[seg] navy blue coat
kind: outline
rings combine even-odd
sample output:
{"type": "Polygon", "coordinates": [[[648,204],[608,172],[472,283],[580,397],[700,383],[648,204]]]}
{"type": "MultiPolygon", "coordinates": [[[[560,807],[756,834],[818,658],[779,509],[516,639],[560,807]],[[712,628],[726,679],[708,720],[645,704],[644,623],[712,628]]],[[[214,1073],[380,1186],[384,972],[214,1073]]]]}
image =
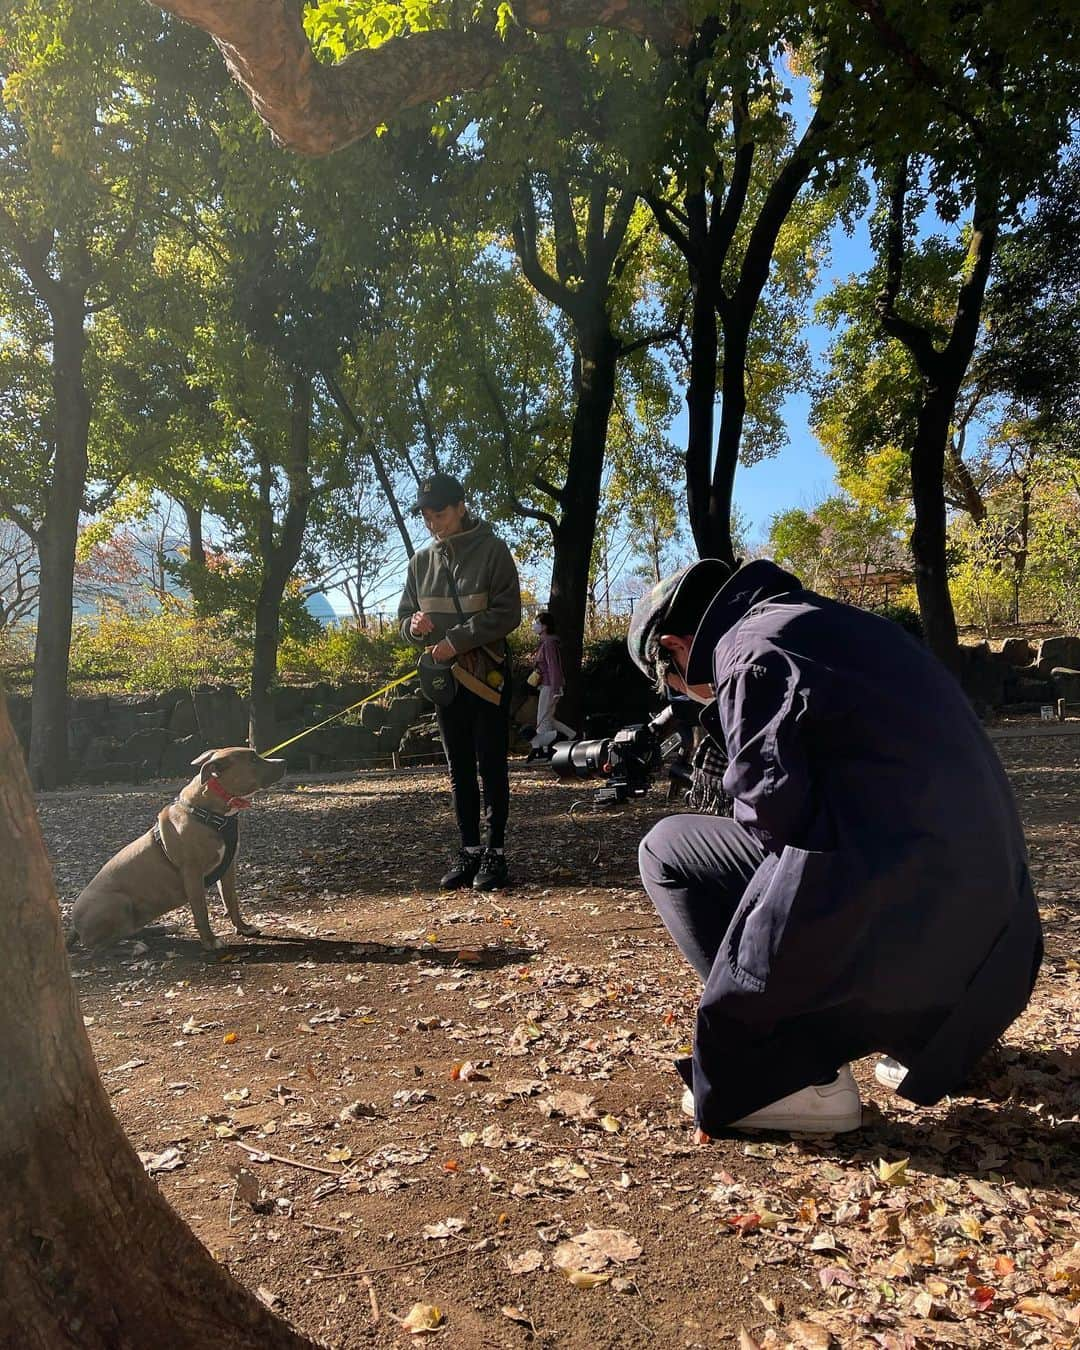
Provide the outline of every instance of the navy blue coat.
{"type": "Polygon", "coordinates": [[[959,1088],[972,1066],[1026,1005],[1042,956],[1042,938],[1021,825],[1010,788],[996,753],[955,679],[927,650],[890,620],[817,596],[769,560],[758,560],[739,569],[717,594],[695,635],[686,678],[717,689],[701,720],[729,752],[724,786],[735,800],[735,817],[759,835],[767,851],[729,926],[701,998],[692,1068],[698,1120],[707,1132],[832,1073],[843,1063],[877,1051],[894,1056],[910,1069],[900,1092],[915,1103],[931,1104],[959,1088]]]}

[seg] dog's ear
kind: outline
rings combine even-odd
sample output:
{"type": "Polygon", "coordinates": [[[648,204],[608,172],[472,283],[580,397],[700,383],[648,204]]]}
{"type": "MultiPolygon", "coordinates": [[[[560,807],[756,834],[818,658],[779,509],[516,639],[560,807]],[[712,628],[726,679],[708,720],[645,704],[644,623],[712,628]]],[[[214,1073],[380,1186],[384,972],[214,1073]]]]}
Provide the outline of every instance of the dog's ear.
{"type": "Polygon", "coordinates": [[[202,772],[201,777],[205,780],[207,772],[207,767],[209,762],[217,752],[214,750],[207,750],[191,762],[191,766],[197,768],[202,767],[202,772]]]}

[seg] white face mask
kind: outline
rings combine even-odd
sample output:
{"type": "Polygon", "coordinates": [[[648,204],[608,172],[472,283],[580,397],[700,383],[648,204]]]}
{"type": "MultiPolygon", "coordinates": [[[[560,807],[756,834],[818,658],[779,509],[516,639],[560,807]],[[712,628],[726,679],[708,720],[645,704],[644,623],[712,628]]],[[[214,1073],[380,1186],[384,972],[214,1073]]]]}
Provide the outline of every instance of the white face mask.
{"type": "Polygon", "coordinates": [[[714,701],[712,697],[703,697],[687,687],[685,690],[686,696],[696,703],[705,706],[709,705],[714,701]]]}
{"type": "Polygon", "coordinates": [[[534,621],[531,626],[532,632],[536,635],[541,635],[544,631],[543,625],[537,621],[534,621]]]}

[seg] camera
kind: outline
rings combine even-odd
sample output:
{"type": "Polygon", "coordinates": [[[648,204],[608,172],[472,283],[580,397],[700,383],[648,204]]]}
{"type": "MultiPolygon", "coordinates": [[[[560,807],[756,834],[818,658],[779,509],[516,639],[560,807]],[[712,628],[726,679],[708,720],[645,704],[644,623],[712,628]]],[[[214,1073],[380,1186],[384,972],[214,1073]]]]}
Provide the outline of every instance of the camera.
{"type": "Polygon", "coordinates": [[[688,780],[690,772],[683,761],[685,733],[679,730],[663,735],[673,722],[671,710],[667,708],[649,722],[623,727],[609,737],[571,741],[556,745],[549,765],[559,777],[584,779],[598,777],[608,780],[593,793],[596,804],[620,804],[631,798],[646,795],[658,770],[668,761],[671,780],[688,780]]]}

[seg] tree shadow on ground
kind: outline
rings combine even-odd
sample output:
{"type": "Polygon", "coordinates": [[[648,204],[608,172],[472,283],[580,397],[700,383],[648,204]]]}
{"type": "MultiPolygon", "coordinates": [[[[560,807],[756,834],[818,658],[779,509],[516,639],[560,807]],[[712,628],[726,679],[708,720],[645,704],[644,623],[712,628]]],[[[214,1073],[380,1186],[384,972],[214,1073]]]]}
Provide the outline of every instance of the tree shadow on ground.
{"type": "Polygon", "coordinates": [[[1080,1124],[1076,1119],[1080,1098],[1080,1055],[1066,1050],[1032,1051],[1009,1048],[995,1050],[978,1070],[963,1096],[949,1100],[943,1113],[915,1110],[901,1119],[869,1102],[864,1107],[864,1128],[820,1146],[806,1139],[799,1141],[806,1155],[841,1155],[873,1165],[881,1158],[909,1157],[912,1170],[951,1178],[968,1177],[994,1185],[1003,1181],[1026,1187],[1045,1187],[1080,1195],[1080,1124]]]}
{"type": "Polygon", "coordinates": [[[404,965],[423,962],[452,968],[493,969],[524,963],[537,954],[533,949],[503,945],[443,947],[428,944],[423,946],[321,938],[301,933],[275,932],[248,939],[239,938],[214,952],[204,950],[196,938],[162,929],[149,928],[141,931],[137,938],[94,951],[72,954],[73,969],[93,965],[95,973],[107,974],[111,969],[128,976],[132,961],[158,961],[169,957],[171,978],[188,966],[193,972],[208,967],[259,964],[381,964],[404,965]]]}

